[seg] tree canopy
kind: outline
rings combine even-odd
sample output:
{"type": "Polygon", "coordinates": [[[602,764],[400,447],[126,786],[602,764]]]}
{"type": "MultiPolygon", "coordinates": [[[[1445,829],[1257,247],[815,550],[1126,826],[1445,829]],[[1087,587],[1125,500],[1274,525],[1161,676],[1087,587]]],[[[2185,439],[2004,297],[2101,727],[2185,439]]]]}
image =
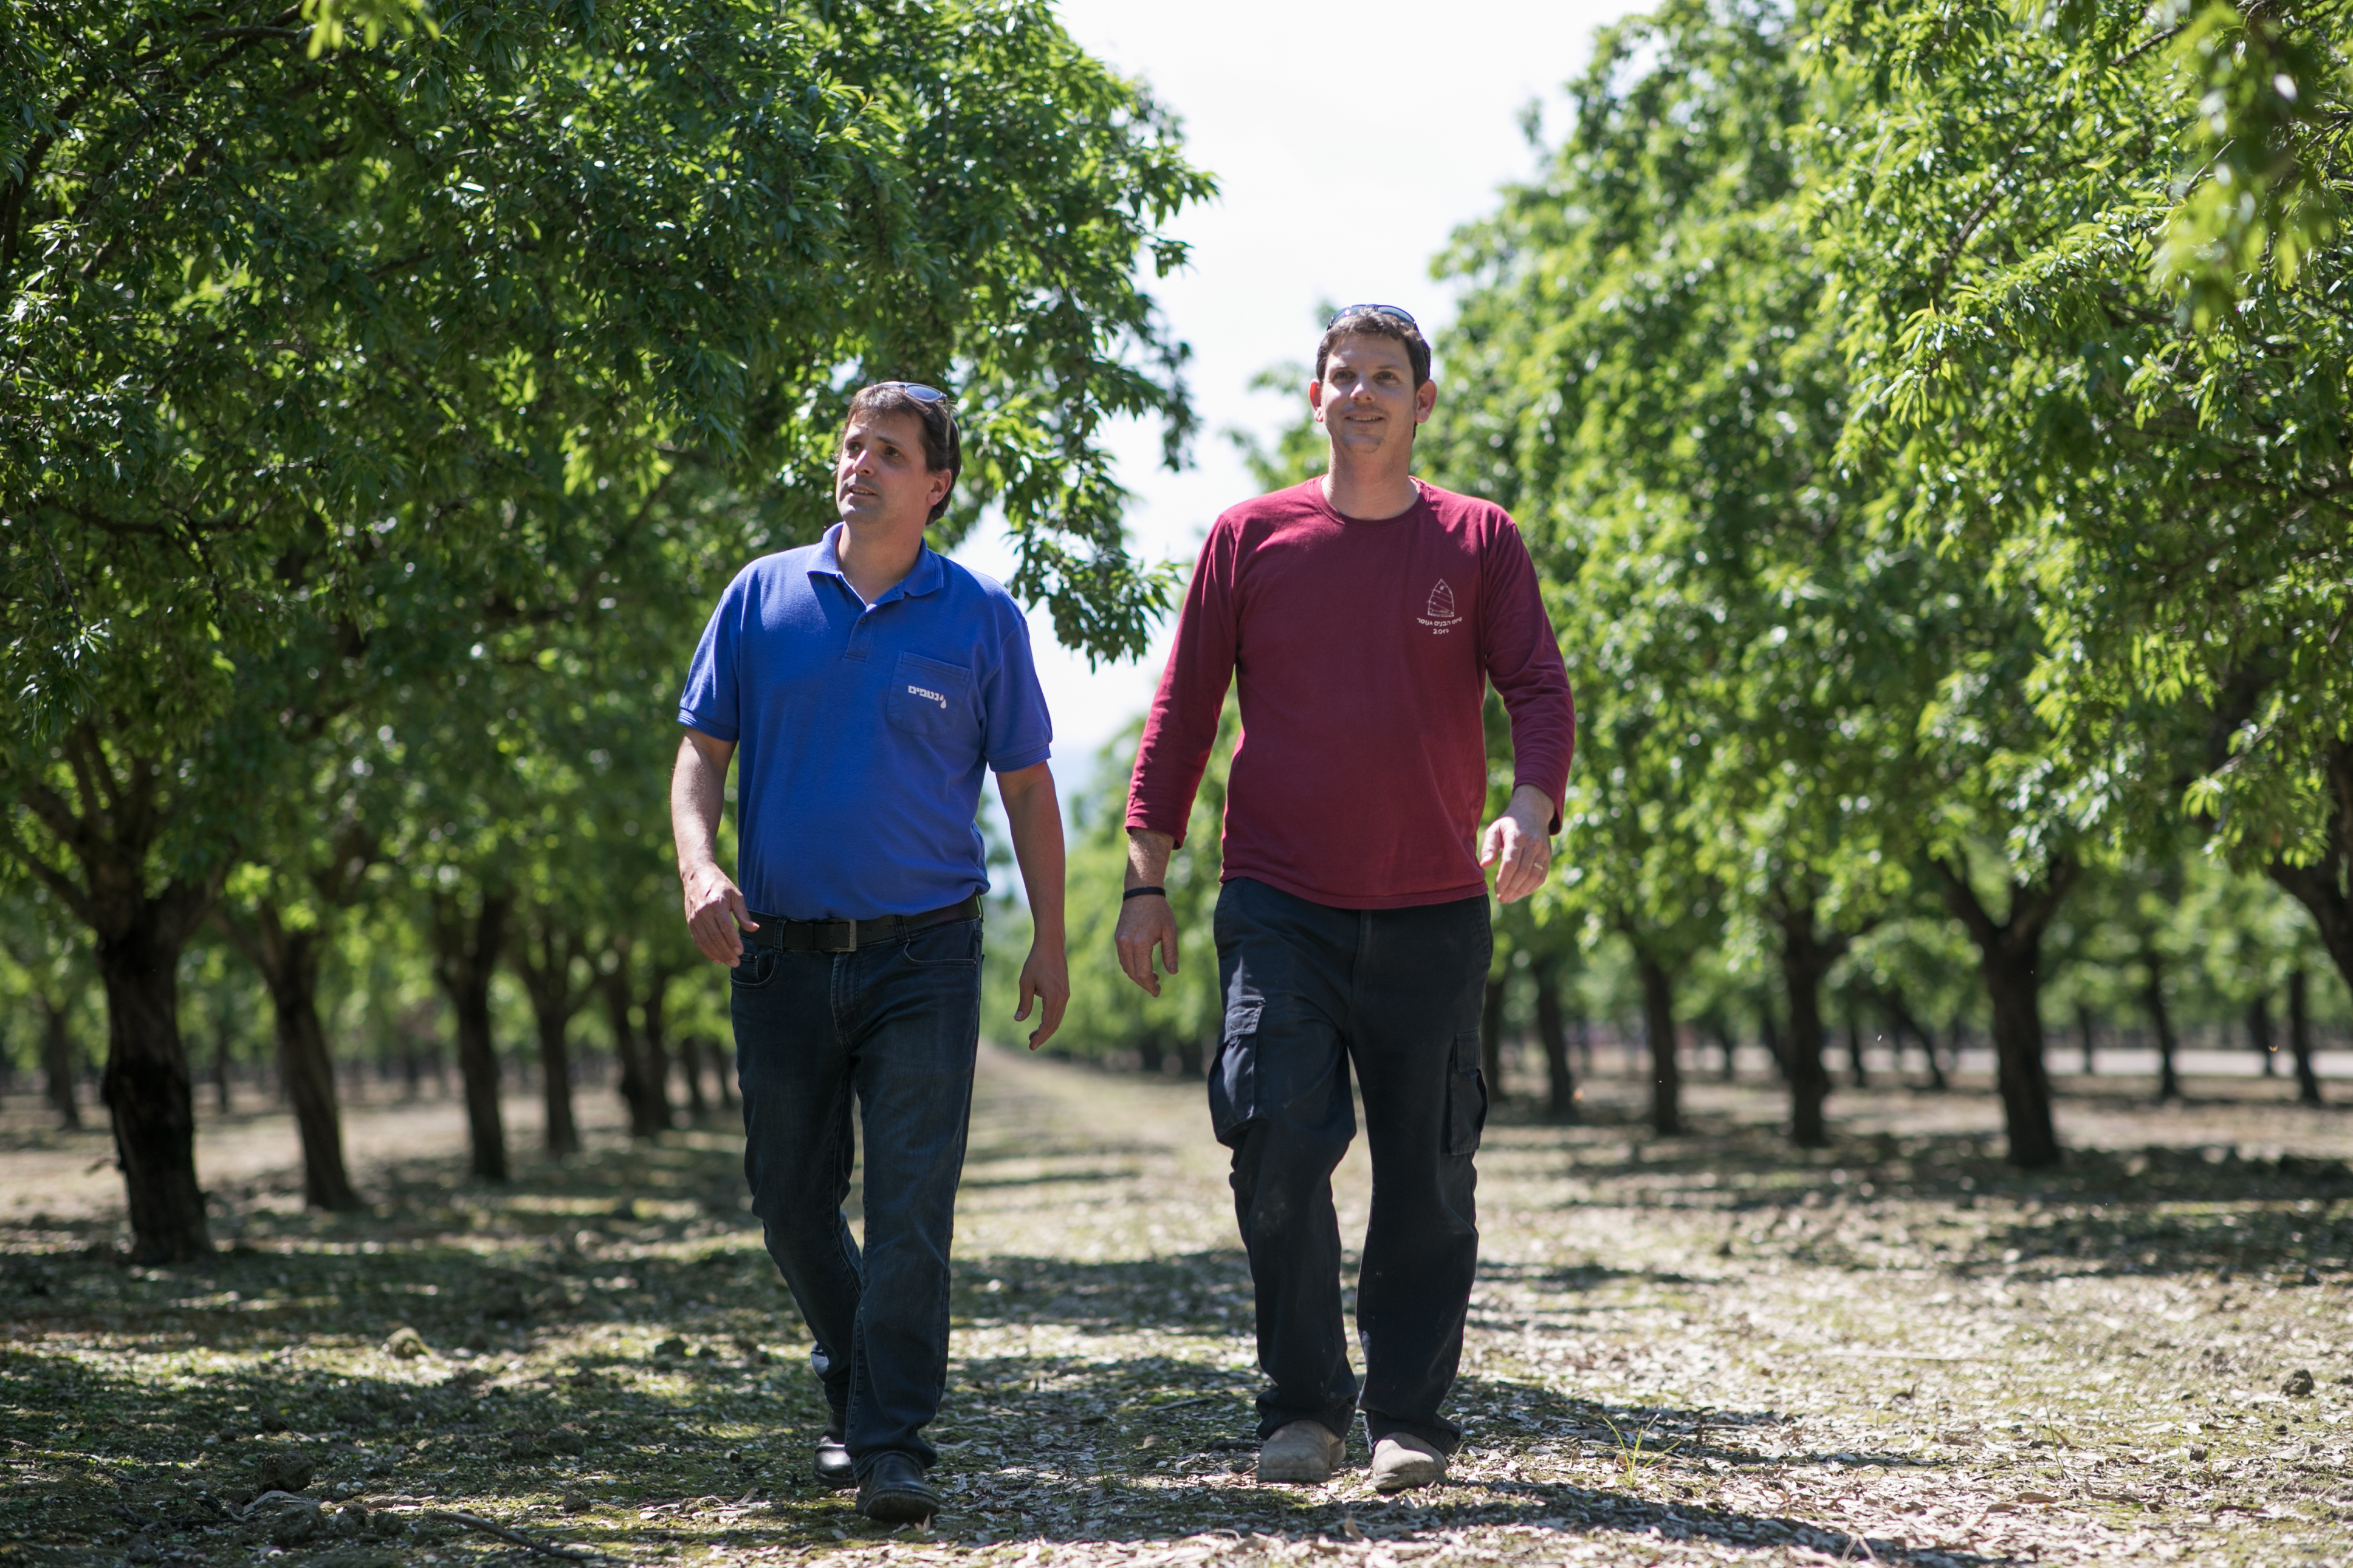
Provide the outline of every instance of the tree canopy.
{"type": "Polygon", "coordinates": [[[90,927],[110,996],[109,1089],[143,1252],[174,1257],[204,1247],[170,982],[177,954],[240,858],[275,852],[266,804],[320,777],[291,754],[325,742],[347,769],[390,747],[434,763],[417,790],[479,803],[470,839],[493,862],[513,836],[499,788],[466,781],[537,765],[523,752],[558,737],[520,715],[566,710],[545,687],[611,690],[634,646],[672,649],[626,687],[652,701],[716,584],[752,552],[808,537],[828,520],[826,456],[848,393],[868,379],[916,376],[955,388],[973,458],[948,539],[995,507],[1017,538],[1016,593],[1049,605],[1065,640],[1100,657],[1141,647],[1162,585],[1126,554],[1101,427],[1117,416],[1158,416],[1175,456],[1191,429],[1179,363],[1137,274],[1183,258],[1161,226],[1208,189],[1155,103],[1080,51],[1039,4],[756,6],[713,0],[620,5],[331,10],[136,5],[97,17],[50,5],[13,7],[0,97],[0,300],[11,326],[0,421],[9,853],[90,927]]]}

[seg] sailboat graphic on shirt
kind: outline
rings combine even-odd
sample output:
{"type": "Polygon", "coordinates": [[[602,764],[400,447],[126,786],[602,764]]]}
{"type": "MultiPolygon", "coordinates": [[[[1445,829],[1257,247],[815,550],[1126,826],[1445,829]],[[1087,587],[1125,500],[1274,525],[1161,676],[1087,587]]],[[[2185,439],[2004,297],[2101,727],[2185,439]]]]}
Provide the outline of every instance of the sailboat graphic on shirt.
{"type": "Polygon", "coordinates": [[[1431,628],[1433,635],[1446,635],[1459,621],[1454,595],[1449,584],[1441,578],[1433,585],[1427,601],[1425,616],[1419,617],[1419,624],[1431,628]]]}

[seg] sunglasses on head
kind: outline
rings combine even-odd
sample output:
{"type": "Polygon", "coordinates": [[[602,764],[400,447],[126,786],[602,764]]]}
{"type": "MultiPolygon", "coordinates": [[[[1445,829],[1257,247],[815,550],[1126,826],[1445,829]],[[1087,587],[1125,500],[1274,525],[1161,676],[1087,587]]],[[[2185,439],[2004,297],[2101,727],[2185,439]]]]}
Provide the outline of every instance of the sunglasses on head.
{"type": "Polygon", "coordinates": [[[905,381],[894,380],[874,384],[879,387],[893,387],[902,390],[919,402],[926,404],[944,403],[950,401],[949,395],[934,387],[923,384],[905,381]]]}
{"type": "Polygon", "coordinates": [[[1365,314],[1378,314],[1392,317],[1418,330],[1418,323],[1410,313],[1401,308],[1391,305],[1376,303],[1360,303],[1347,306],[1336,311],[1327,323],[1327,327],[1351,316],[1365,314]]]}

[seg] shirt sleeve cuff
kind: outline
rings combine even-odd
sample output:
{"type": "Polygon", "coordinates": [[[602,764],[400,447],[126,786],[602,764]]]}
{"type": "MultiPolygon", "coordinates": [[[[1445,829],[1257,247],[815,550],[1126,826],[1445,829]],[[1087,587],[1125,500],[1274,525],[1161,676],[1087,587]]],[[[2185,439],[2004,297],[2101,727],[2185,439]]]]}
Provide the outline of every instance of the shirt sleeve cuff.
{"type": "Polygon", "coordinates": [[[1186,839],[1187,822],[1180,817],[1173,827],[1164,826],[1154,821],[1148,810],[1134,809],[1128,815],[1124,825],[1128,832],[1141,831],[1163,833],[1171,838],[1173,847],[1181,848],[1186,839]]]}
{"type": "Polygon", "coordinates": [[[991,758],[989,765],[996,773],[1002,774],[1019,771],[1050,760],[1050,745],[1040,745],[999,758],[991,758]]]}
{"type": "Polygon", "coordinates": [[[739,740],[739,731],[736,726],[724,721],[684,708],[679,710],[679,721],[681,726],[691,729],[721,742],[732,744],[739,740]]]}

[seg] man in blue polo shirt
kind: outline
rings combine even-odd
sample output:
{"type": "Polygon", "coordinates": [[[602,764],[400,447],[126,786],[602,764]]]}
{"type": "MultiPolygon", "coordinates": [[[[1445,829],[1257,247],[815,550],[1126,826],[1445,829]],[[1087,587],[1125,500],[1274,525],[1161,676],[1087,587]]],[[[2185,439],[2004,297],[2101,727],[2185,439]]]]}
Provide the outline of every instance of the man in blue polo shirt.
{"type": "Polygon", "coordinates": [[[1069,996],[1063,921],[1064,841],[1049,758],[1050,727],[1020,610],[1003,588],[926,548],[923,531],[943,513],[960,467],[959,437],[945,396],[931,387],[892,381],[863,388],[852,400],[835,470],[838,522],[818,543],[754,561],[727,587],[696,651],[679,710],[686,733],[673,774],[672,813],[688,925],[701,952],[733,970],[732,1007],[747,1138],[746,1173],[768,1247],[817,1342],[813,1361],[833,1416],[816,1451],[819,1480],[859,1489],[859,1511],[885,1523],[927,1520],[941,1504],[923,1476],[937,1456],[922,1436],[944,1392],[952,1215],[965,1148],[978,1024],[984,842],[974,823],[985,771],[994,769],[1035,924],[1015,1018],[1040,1007],[1032,1049],[1055,1033],[1069,996]],[[716,839],[729,762],[738,761],[738,885],[716,863],[716,839]],[[863,1256],[841,1214],[854,1157],[853,1093],[866,1140],[863,1256]]]}

